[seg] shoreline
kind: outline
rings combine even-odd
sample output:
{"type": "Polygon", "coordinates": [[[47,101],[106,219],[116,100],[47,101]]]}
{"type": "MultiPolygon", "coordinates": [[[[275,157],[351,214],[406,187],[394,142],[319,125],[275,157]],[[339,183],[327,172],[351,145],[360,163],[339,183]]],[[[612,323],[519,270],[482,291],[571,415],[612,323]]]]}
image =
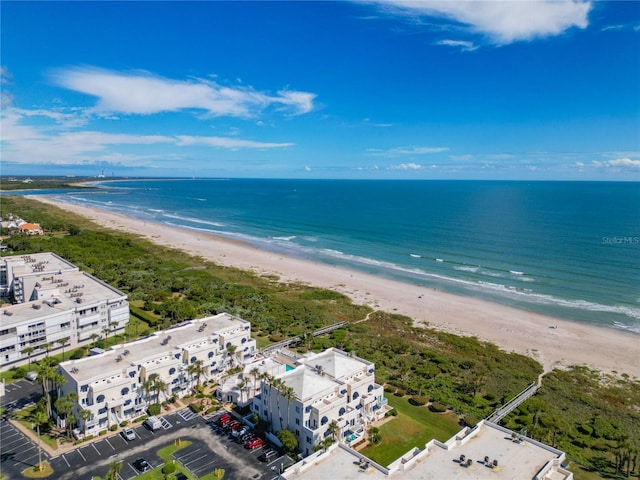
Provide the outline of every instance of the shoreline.
{"type": "Polygon", "coordinates": [[[372,309],[407,315],[417,324],[464,336],[476,336],[481,340],[493,343],[503,350],[527,355],[542,364],[545,371],[572,365],[584,365],[606,372],[624,373],[640,378],[640,339],[637,334],[565,320],[526,311],[476,298],[452,294],[305,259],[291,257],[261,249],[240,241],[137,219],[89,207],[56,201],[48,196],[26,196],[31,199],[75,213],[89,219],[102,226],[138,235],[160,245],[181,250],[219,265],[247,270],[262,276],[276,276],[284,283],[300,283],[334,290],[349,296],[355,304],[369,305],[372,309]]]}

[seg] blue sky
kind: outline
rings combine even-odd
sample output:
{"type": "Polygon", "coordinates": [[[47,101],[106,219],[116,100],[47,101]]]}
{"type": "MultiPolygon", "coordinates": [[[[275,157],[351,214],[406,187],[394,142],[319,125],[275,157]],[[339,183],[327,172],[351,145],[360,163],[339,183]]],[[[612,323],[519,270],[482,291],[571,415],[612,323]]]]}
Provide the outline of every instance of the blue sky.
{"type": "Polygon", "coordinates": [[[153,176],[331,178],[640,180],[640,2],[538,1],[397,1],[357,2],[1,2],[2,174],[153,176]]]}

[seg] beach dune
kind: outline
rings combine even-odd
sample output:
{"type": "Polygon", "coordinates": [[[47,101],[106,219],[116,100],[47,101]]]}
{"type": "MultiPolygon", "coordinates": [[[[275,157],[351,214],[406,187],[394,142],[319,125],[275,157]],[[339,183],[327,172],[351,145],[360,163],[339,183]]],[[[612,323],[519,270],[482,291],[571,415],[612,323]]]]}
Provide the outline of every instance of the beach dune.
{"type": "Polygon", "coordinates": [[[373,309],[402,314],[412,318],[418,325],[422,324],[456,334],[471,336],[494,343],[502,349],[528,355],[541,363],[545,370],[572,365],[585,365],[606,372],[625,373],[634,377],[640,377],[640,335],[553,318],[470,297],[455,295],[346,269],[291,257],[259,249],[244,243],[220,237],[174,228],[92,208],[55,201],[51,197],[31,196],[31,198],[83,216],[103,226],[141,236],[158,244],[179,249],[217,264],[252,271],[260,275],[276,275],[284,282],[297,282],[336,290],[350,297],[355,303],[369,305],[373,309]]]}

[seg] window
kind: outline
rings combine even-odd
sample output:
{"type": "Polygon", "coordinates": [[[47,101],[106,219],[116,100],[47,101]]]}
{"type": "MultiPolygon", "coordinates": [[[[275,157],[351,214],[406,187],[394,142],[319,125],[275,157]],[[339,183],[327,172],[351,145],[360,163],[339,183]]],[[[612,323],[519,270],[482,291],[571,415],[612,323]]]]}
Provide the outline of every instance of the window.
{"type": "Polygon", "coordinates": [[[87,392],[89,387],[88,385],[83,385],[80,387],[80,391],[83,392],[87,392]]]}
{"type": "Polygon", "coordinates": [[[191,364],[192,363],[196,362],[197,358],[194,356],[192,356],[190,360],[191,364]]]}
{"type": "Polygon", "coordinates": [[[176,370],[176,369],[172,367],[172,368],[169,369],[169,375],[171,375],[175,374],[176,370]]]}
{"type": "Polygon", "coordinates": [[[325,416],[323,416],[321,420],[321,425],[326,425],[324,424],[328,423],[328,418],[325,416]]]}
{"type": "Polygon", "coordinates": [[[312,440],[312,438],[308,436],[306,438],[306,442],[309,444],[311,444],[312,440]]]}
{"type": "Polygon", "coordinates": [[[345,414],[346,411],[344,407],[342,407],[339,411],[339,415],[341,416],[345,414]]]}
{"type": "Polygon", "coordinates": [[[96,402],[99,403],[101,403],[105,401],[105,396],[101,394],[102,395],[100,395],[96,398],[96,402]]]}
{"type": "Polygon", "coordinates": [[[211,350],[208,354],[208,358],[212,358],[214,355],[214,354],[211,350]]]}
{"type": "Polygon", "coordinates": [[[295,409],[296,413],[300,413],[300,406],[296,405],[295,409]]]}
{"type": "Polygon", "coordinates": [[[353,395],[353,400],[355,400],[359,397],[359,393],[357,392],[356,391],[353,395]]]}
{"type": "Polygon", "coordinates": [[[369,385],[368,389],[368,393],[369,392],[373,391],[374,387],[373,385],[369,385]]]}
{"type": "Polygon", "coordinates": [[[135,377],[136,373],[135,371],[131,371],[130,373],[129,371],[129,377],[131,378],[135,377]]]}
{"type": "Polygon", "coordinates": [[[300,425],[300,420],[301,419],[297,418],[295,420],[296,425],[300,425]]]}
{"type": "Polygon", "coordinates": [[[123,389],[122,387],[121,394],[122,396],[127,395],[129,393],[129,389],[128,387],[124,387],[123,389]]]}

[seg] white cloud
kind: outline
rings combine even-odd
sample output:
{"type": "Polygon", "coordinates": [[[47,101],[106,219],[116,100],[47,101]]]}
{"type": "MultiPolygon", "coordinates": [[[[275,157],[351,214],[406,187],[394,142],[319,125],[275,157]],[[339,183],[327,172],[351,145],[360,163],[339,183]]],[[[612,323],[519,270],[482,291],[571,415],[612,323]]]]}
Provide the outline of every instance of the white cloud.
{"type": "Polygon", "coordinates": [[[495,43],[500,44],[558,35],[573,27],[584,28],[588,27],[588,14],[592,7],[592,1],[574,0],[558,1],[554,0],[490,1],[410,0],[372,0],[373,3],[392,8],[394,12],[413,16],[418,15],[445,18],[469,26],[472,31],[486,35],[495,43]]]}
{"type": "Polygon", "coordinates": [[[97,105],[93,109],[96,113],[153,114],[168,111],[176,111],[188,109],[202,110],[211,116],[223,116],[246,117],[254,116],[270,107],[281,108],[295,115],[311,112],[316,95],[311,93],[286,90],[281,90],[275,95],[257,91],[249,87],[242,86],[230,87],[220,85],[212,80],[201,79],[177,80],[158,77],[147,72],[123,73],[90,67],[56,70],[51,76],[56,84],[65,88],[98,97],[97,105]]]}
{"type": "Polygon", "coordinates": [[[611,167],[625,167],[640,168],[640,160],[633,160],[629,158],[618,158],[620,159],[610,160],[605,162],[605,165],[611,167]]]}
{"type": "Polygon", "coordinates": [[[396,147],[386,150],[369,148],[367,151],[370,155],[377,156],[394,157],[412,155],[422,155],[445,152],[449,150],[449,148],[443,147],[410,146],[409,146],[407,147],[396,147]]]}
{"type": "Polygon", "coordinates": [[[312,170],[310,166],[305,166],[304,169],[305,171],[310,172],[312,170]]]}
{"type": "Polygon", "coordinates": [[[423,168],[423,166],[419,164],[415,163],[401,163],[403,164],[395,165],[391,165],[389,168],[392,170],[419,170],[423,168]]]}
{"type": "Polygon", "coordinates": [[[42,164],[56,164],[65,165],[92,162],[105,158],[116,158],[121,162],[140,159],[156,158],[155,150],[151,150],[149,146],[165,144],[162,148],[164,157],[172,155],[170,148],[174,147],[173,152],[180,152],[186,147],[201,145],[232,150],[281,148],[290,147],[293,143],[260,142],[231,137],[143,135],[116,133],[107,133],[90,130],[69,130],[70,121],[66,114],[41,110],[28,111],[23,109],[7,108],[2,110],[1,119],[3,160],[15,163],[42,164]],[[26,123],[24,119],[37,116],[55,120],[56,125],[38,126],[26,123]],[[127,152],[128,146],[144,146],[150,152],[143,155],[127,152]]]}
{"type": "Polygon", "coordinates": [[[198,144],[221,148],[234,149],[234,150],[244,148],[256,149],[277,148],[285,148],[295,145],[292,143],[279,143],[259,142],[234,138],[213,136],[194,136],[178,135],[176,145],[181,146],[189,146],[198,144]]]}
{"type": "Polygon", "coordinates": [[[458,48],[462,51],[473,51],[478,49],[479,47],[474,45],[473,42],[468,41],[456,40],[442,40],[435,43],[438,45],[448,46],[458,48]]]}

